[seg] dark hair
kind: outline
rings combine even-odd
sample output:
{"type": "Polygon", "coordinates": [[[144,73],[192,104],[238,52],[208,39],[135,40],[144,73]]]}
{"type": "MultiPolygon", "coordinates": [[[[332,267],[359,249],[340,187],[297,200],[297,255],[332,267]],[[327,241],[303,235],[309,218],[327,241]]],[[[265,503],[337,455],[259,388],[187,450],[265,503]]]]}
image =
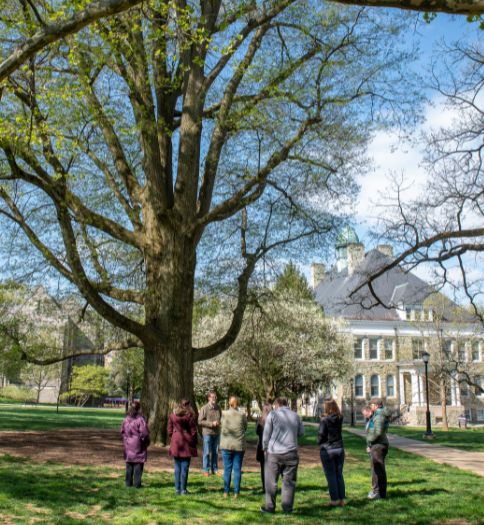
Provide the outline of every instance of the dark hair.
{"type": "Polygon", "coordinates": [[[328,399],[324,401],[324,415],[327,416],[335,414],[339,417],[341,417],[341,412],[339,407],[337,403],[334,399],[328,399]]]}
{"type": "Polygon", "coordinates": [[[262,409],[261,415],[258,421],[258,424],[263,428],[265,425],[266,420],[268,415],[272,410],[272,406],[271,404],[267,402],[263,404],[262,409]]]}
{"type": "Polygon", "coordinates": [[[278,405],[279,406],[288,406],[288,402],[286,398],[282,397],[278,397],[274,400],[274,404],[278,405]]]}
{"type": "Polygon", "coordinates": [[[141,410],[141,406],[139,401],[135,400],[136,401],[132,401],[129,408],[128,413],[129,416],[133,417],[139,414],[141,410]]]}

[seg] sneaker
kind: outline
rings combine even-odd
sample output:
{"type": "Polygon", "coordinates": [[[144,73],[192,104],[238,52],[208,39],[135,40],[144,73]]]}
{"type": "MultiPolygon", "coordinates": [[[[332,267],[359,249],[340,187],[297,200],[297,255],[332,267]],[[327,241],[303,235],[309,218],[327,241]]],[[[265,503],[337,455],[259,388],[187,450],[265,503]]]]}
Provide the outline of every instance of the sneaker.
{"type": "Polygon", "coordinates": [[[175,495],[177,496],[181,495],[181,491],[180,490],[176,490],[175,495]]]}
{"type": "Polygon", "coordinates": [[[260,512],[263,513],[267,513],[274,514],[275,512],[275,510],[271,510],[266,508],[267,507],[261,506],[260,508],[260,512]]]}
{"type": "Polygon", "coordinates": [[[371,500],[375,500],[382,499],[380,495],[378,493],[370,492],[368,495],[368,499],[371,500]]]}
{"type": "Polygon", "coordinates": [[[228,495],[230,495],[226,492],[224,492],[223,496],[224,498],[228,498],[228,495]]]}
{"type": "Polygon", "coordinates": [[[204,471],[203,474],[204,477],[209,477],[209,475],[210,475],[208,471],[204,471]]]}
{"type": "Polygon", "coordinates": [[[183,490],[182,492],[181,490],[181,495],[190,495],[191,493],[187,490],[183,490]]]}

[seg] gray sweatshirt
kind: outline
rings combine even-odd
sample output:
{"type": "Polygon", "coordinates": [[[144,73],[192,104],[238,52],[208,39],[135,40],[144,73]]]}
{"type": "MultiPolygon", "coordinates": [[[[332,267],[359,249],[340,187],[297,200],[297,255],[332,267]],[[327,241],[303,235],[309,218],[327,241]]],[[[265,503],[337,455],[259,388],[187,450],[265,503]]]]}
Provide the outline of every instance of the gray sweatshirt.
{"type": "Polygon", "coordinates": [[[263,437],[263,450],[272,454],[284,454],[296,450],[298,446],[298,438],[304,434],[304,427],[298,415],[287,407],[282,407],[269,413],[265,423],[263,437]]]}

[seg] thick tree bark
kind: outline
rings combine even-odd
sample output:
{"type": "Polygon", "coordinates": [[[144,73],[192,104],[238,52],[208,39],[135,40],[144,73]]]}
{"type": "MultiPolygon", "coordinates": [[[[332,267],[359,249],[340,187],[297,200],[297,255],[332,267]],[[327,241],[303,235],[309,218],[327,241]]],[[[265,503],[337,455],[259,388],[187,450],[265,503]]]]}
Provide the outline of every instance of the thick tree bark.
{"type": "Polygon", "coordinates": [[[191,398],[193,391],[193,363],[190,343],[190,332],[186,330],[174,331],[171,343],[163,346],[146,347],[144,352],[145,356],[144,381],[142,396],[142,404],[143,412],[147,418],[153,442],[167,443],[167,426],[168,416],[177,401],[182,398],[191,398]]]}
{"type": "Polygon", "coordinates": [[[167,422],[169,413],[180,398],[193,399],[192,311],[195,267],[195,244],[179,233],[164,237],[164,243],[153,243],[154,248],[146,257],[147,292],[145,312],[147,328],[150,334],[144,345],[145,364],[144,369],[144,382],[142,396],[143,411],[147,417],[153,441],[167,442],[167,422]]]}

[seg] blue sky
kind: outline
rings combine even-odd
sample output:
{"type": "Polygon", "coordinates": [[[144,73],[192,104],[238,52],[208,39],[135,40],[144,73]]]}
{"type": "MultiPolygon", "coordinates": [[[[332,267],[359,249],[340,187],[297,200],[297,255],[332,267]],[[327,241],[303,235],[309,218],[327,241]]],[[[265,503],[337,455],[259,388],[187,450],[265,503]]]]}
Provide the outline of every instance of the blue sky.
{"type": "MultiPolygon", "coordinates": [[[[377,206],[391,194],[393,181],[403,178],[408,189],[405,194],[408,199],[415,197],[423,190],[427,176],[421,166],[423,150],[416,145],[401,139],[396,130],[393,134],[386,130],[375,135],[370,145],[368,153],[373,162],[372,170],[369,176],[360,177],[361,191],[357,202],[354,207],[355,221],[355,228],[366,248],[373,247],[375,243],[369,236],[369,232],[376,223],[376,218],[384,211],[377,206]]],[[[438,45],[443,39],[448,45],[458,40],[468,39],[474,41],[484,36],[476,23],[468,23],[465,17],[449,16],[440,14],[429,24],[420,23],[408,35],[409,42],[416,38],[419,43],[421,51],[417,69],[424,79],[428,76],[431,60],[439,60],[438,45]]],[[[423,131],[450,125],[455,115],[448,111],[443,111],[440,99],[435,92],[428,91],[427,95],[433,104],[426,104],[423,109],[425,122],[411,133],[415,140],[423,131]]],[[[484,279],[484,265],[481,257],[469,261],[469,268],[473,278],[484,279]]],[[[423,265],[414,270],[420,277],[431,281],[433,277],[432,267],[423,265]]],[[[450,290],[446,291],[451,295],[450,290]]]]}

